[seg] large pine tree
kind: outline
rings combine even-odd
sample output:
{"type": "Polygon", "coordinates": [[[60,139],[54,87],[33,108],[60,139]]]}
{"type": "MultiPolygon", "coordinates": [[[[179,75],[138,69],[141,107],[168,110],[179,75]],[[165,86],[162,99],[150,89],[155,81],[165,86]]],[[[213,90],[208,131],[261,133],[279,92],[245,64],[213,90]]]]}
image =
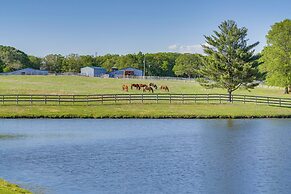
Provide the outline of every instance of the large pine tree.
{"type": "Polygon", "coordinates": [[[259,44],[259,42],[253,43],[255,44],[248,45],[247,32],[248,31],[245,27],[239,28],[235,22],[231,20],[222,22],[222,23],[219,27],[219,31],[214,31],[214,35],[209,36],[205,36],[206,42],[207,44],[203,45],[204,51],[208,56],[204,63],[202,68],[201,73],[204,78],[200,80],[201,85],[209,88],[214,87],[222,88],[226,89],[229,95],[229,101],[231,101],[232,92],[236,90],[241,87],[246,87],[244,88],[251,89],[258,85],[254,83],[257,77],[258,73],[259,55],[255,54],[254,48],[259,44]]]}

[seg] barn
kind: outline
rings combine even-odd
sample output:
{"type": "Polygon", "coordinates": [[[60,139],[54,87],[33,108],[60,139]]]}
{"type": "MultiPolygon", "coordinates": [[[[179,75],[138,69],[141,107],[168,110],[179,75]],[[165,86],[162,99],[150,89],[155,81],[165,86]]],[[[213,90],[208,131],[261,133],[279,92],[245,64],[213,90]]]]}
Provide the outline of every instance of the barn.
{"type": "Polygon", "coordinates": [[[0,74],[4,75],[48,75],[48,71],[34,69],[32,68],[27,68],[23,69],[11,72],[3,73],[0,74]]]}
{"type": "Polygon", "coordinates": [[[81,75],[92,77],[100,77],[105,74],[106,74],[106,69],[105,69],[101,67],[97,67],[89,66],[91,67],[87,67],[81,68],[81,75]]]}
{"type": "Polygon", "coordinates": [[[132,77],[135,76],[143,76],[143,71],[135,68],[127,67],[129,68],[126,68],[110,72],[109,75],[109,77],[114,78],[132,77]]]}

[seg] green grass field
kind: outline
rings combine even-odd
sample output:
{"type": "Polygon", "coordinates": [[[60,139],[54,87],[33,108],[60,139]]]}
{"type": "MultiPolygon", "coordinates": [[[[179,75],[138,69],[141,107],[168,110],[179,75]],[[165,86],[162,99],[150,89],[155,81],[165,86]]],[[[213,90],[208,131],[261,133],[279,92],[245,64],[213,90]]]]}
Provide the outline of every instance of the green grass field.
{"type": "Polygon", "coordinates": [[[291,117],[291,109],[289,108],[278,107],[250,104],[209,104],[203,103],[205,104],[114,104],[87,106],[13,106],[0,106],[0,117],[5,118],[249,118],[256,117],[254,118],[273,117],[291,117]]]}
{"type": "MultiPolygon", "coordinates": [[[[148,83],[153,82],[157,84],[158,86],[163,84],[169,86],[171,93],[190,93],[194,94],[209,93],[226,93],[226,90],[220,89],[206,89],[202,87],[197,83],[188,81],[145,80],[121,79],[106,79],[85,77],[75,76],[0,76],[0,94],[113,94],[124,93],[121,88],[123,84],[140,83],[148,83]]],[[[277,88],[259,87],[250,91],[244,90],[237,90],[234,94],[262,95],[266,96],[289,97],[291,98],[291,95],[283,95],[283,89],[277,88]]],[[[129,90],[129,93],[142,93],[142,91],[133,90],[129,90]]],[[[161,91],[156,89],[155,93],[164,93],[161,91]]]]}
{"type": "Polygon", "coordinates": [[[14,184],[8,183],[9,182],[2,180],[4,179],[0,179],[0,194],[30,194],[32,193],[28,191],[24,189],[23,189],[18,186],[14,184]]]}
{"type": "MultiPolygon", "coordinates": [[[[79,106],[63,105],[59,106],[41,105],[26,106],[22,105],[18,106],[14,105],[0,105],[0,117],[5,118],[19,118],[23,117],[30,118],[42,117],[49,118],[217,118],[221,117],[226,118],[232,118],[269,117],[291,117],[291,108],[286,108],[252,104],[227,103],[223,104],[209,104],[205,103],[197,104],[192,103],[188,104],[183,104],[179,103],[175,104],[164,103],[154,104],[125,104],[111,104],[83,106],[79,106]]],[[[115,94],[124,93],[121,88],[122,84],[141,83],[148,83],[153,82],[159,85],[163,84],[169,86],[171,93],[190,93],[194,94],[209,93],[227,93],[223,89],[214,89],[208,90],[202,87],[198,83],[187,81],[165,81],[121,79],[106,79],[72,76],[0,76],[0,94],[115,94]]],[[[283,89],[278,88],[258,87],[250,92],[245,90],[238,90],[233,94],[243,94],[282,97],[291,97],[283,94],[283,89]]],[[[129,93],[142,93],[142,91],[133,90],[129,90],[129,93]]],[[[163,93],[159,89],[155,93],[163,93]]]]}

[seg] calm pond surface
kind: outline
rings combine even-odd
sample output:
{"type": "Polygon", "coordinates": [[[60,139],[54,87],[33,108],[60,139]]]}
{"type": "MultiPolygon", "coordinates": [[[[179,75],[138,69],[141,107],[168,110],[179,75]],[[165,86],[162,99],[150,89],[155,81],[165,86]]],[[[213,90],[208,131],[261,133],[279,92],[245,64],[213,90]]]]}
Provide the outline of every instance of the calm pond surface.
{"type": "Polygon", "coordinates": [[[231,120],[112,120],[48,120],[44,119],[28,120],[0,120],[0,134],[4,135],[0,140],[0,177],[12,182],[17,183],[38,193],[66,194],[121,193],[224,193],[290,193],[291,189],[291,119],[231,120]]]}

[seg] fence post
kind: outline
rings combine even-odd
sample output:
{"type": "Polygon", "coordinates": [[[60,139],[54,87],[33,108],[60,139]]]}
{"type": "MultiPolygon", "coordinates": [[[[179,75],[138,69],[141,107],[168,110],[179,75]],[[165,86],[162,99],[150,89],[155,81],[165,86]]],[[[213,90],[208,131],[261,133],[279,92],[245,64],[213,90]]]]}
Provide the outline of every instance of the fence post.
{"type": "Polygon", "coordinates": [[[158,103],[158,99],[159,97],[157,93],[156,98],[156,103],[158,103]]]}
{"type": "Polygon", "coordinates": [[[19,101],[18,96],[17,94],[16,100],[17,106],[18,104],[18,99],[19,101]]]}
{"type": "Polygon", "coordinates": [[[279,98],[279,103],[281,108],[282,103],[281,102],[281,98],[279,98]]]}
{"type": "Polygon", "coordinates": [[[30,96],[30,103],[32,106],[32,96],[30,96]]]}
{"type": "Polygon", "coordinates": [[[220,104],[222,103],[221,94],[219,94],[219,98],[220,104]]]}
{"type": "Polygon", "coordinates": [[[101,95],[101,102],[103,105],[103,95],[101,95]]]}
{"type": "Polygon", "coordinates": [[[256,105],[257,103],[257,95],[255,99],[256,101],[256,105]]]}
{"type": "Polygon", "coordinates": [[[115,105],[117,102],[116,95],[115,93],[114,97],[115,105]]]}
{"type": "Polygon", "coordinates": [[[73,106],[75,103],[75,95],[71,96],[73,97],[73,106]]]}
{"type": "Polygon", "coordinates": [[[209,94],[207,94],[207,103],[209,103],[209,94]]]}
{"type": "Polygon", "coordinates": [[[246,95],[244,95],[244,105],[246,102],[246,95]]]}
{"type": "Polygon", "coordinates": [[[270,105],[270,101],[268,96],[267,98],[267,102],[269,106],[270,105]]]}
{"type": "Polygon", "coordinates": [[[47,104],[47,96],[45,96],[45,104],[47,104]]]}
{"type": "Polygon", "coordinates": [[[58,95],[58,103],[60,106],[60,95],[58,95]]]}
{"type": "Polygon", "coordinates": [[[184,105],[184,94],[182,94],[182,102],[184,105]]]}
{"type": "Polygon", "coordinates": [[[129,94],[129,103],[131,103],[131,94],[129,94]]]}
{"type": "Polygon", "coordinates": [[[4,104],[5,103],[4,96],[3,94],[2,99],[2,103],[4,104]]]}
{"type": "Polygon", "coordinates": [[[89,104],[89,96],[87,94],[87,107],[89,104]]]}
{"type": "Polygon", "coordinates": [[[144,103],[144,101],[143,94],[141,95],[142,99],[142,103],[144,103]]]}
{"type": "Polygon", "coordinates": [[[197,98],[196,100],[197,95],[195,93],[194,96],[194,101],[196,104],[197,98]]]}
{"type": "Polygon", "coordinates": [[[171,94],[168,95],[170,95],[169,98],[170,104],[171,102],[171,94]]]}

